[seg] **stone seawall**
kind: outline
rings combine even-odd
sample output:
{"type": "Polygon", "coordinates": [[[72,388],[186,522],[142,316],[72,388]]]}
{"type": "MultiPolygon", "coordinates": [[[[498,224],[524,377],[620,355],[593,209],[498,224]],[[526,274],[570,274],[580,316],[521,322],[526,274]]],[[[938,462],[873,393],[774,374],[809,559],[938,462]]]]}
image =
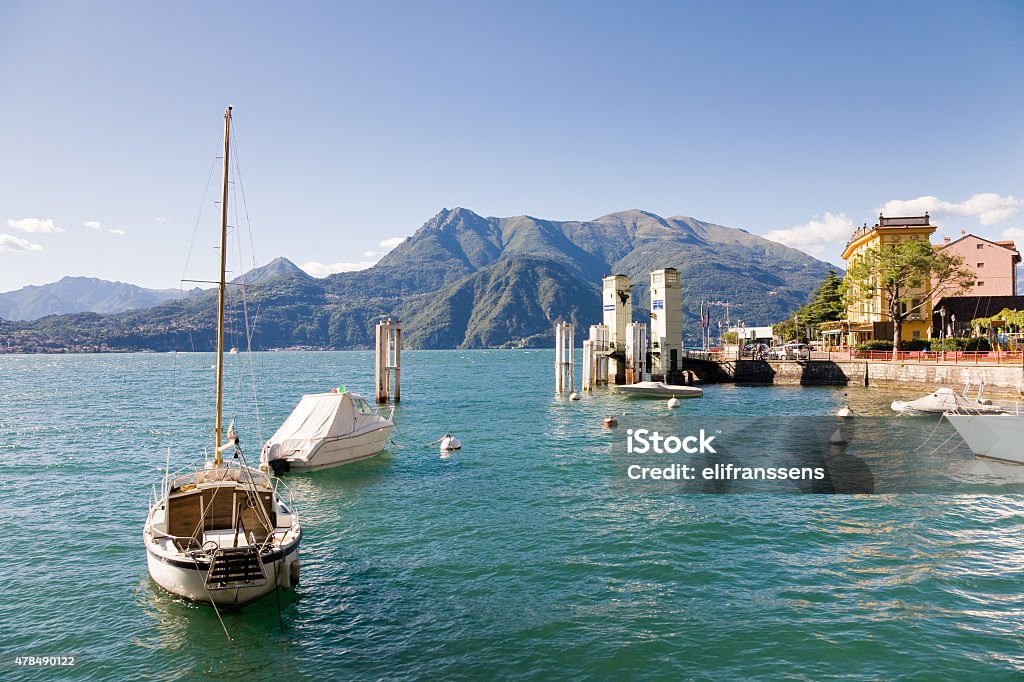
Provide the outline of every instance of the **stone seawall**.
{"type": "Polygon", "coordinates": [[[731,381],[737,383],[795,385],[871,385],[890,386],[909,385],[931,387],[939,386],[962,387],[968,381],[985,383],[986,391],[1017,394],[1024,391],[1024,368],[1020,365],[975,365],[914,363],[883,361],[833,361],[825,360],[799,361],[777,361],[743,360],[722,363],[719,376],[701,376],[701,381],[731,381]]]}

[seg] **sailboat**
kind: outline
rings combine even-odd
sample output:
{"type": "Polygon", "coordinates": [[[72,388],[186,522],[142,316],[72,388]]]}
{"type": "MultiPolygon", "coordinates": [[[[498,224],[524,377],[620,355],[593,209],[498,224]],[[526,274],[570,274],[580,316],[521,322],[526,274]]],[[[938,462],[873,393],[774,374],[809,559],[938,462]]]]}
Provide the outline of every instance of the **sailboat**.
{"type": "Polygon", "coordinates": [[[298,516],[285,500],[283,483],[269,474],[269,467],[264,460],[257,469],[247,465],[232,423],[224,434],[223,425],[224,331],[231,106],[224,113],[224,162],[221,213],[220,276],[219,280],[214,447],[214,460],[175,474],[166,471],[159,494],[154,491],[143,532],[150,575],[157,584],[171,593],[198,602],[236,608],[249,604],[281,587],[286,589],[298,583],[301,530],[298,516]]]}

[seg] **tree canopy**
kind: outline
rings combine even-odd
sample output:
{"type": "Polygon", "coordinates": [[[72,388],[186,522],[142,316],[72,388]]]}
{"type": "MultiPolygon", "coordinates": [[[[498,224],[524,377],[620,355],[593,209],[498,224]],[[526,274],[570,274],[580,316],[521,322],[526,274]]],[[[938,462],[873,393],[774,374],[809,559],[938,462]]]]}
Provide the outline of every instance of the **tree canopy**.
{"type": "Polygon", "coordinates": [[[881,307],[878,313],[894,322],[894,353],[901,348],[903,323],[911,314],[919,312],[938,295],[955,295],[962,292],[974,283],[974,275],[964,264],[962,258],[937,251],[926,241],[903,241],[867,249],[849,264],[844,288],[852,301],[873,299],[877,294],[881,293],[881,307]]]}
{"type": "Polygon", "coordinates": [[[816,289],[810,302],[798,309],[792,318],[780,321],[774,325],[774,332],[785,340],[796,339],[807,341],[806,332],[808,325],[817,326],[824,322],[841,320],[845,313],[845,307],[843,289],[843,281],[834,270],[830,270],[827,276],[816,289]]]}

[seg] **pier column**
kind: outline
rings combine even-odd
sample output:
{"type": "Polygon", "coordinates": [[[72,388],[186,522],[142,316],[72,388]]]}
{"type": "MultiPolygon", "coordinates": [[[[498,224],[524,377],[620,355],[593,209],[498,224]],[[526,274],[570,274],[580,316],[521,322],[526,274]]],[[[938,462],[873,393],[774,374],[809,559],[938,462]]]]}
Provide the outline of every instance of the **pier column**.
{"type": "Polygon", "coordinates": [[[647,326],[643,323],[632,323],[627,324],[626,333],[625,360],[625,384],[633,384],[644,380],[646,367],[647,343],[647,326]]]}
{"type": "Polygon", "coordinates": [[[555,326],[555,391],[559,394],[564,393],[567,387],[570,393],[574,391],[574,324],[558,321],[555,326]]]}

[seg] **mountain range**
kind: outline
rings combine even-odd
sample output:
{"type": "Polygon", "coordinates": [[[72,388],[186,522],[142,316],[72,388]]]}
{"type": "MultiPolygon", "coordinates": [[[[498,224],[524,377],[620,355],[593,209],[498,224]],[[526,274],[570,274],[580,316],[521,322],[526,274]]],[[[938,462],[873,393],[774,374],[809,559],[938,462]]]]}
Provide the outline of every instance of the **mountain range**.
{"type": "MultiPolygon", "coordinates": [[[[647,316],[649,271],[666,267],[679,268],[683,287],[685,337],[695,343],[699,335],[697,316],[701,301],[729,302],[731,323],[741,319],[749,326],[787,319],[834,267],[799,251],[738,229],[725,227],[684,216],[665,218],[640,210],[617,212],[589,221],[552,221],[529,216],[483,217],[465,208],[443,209],[371,268],[315,279],[282,257],[235,280],[246,287],[229,287],[229,326],[244,341],[245,313],[257,317],[260,347],[372,348],[375,322],[386,315],[404,321],[404,345],[415,348],[459,348],[550,345],[554,320],[575,321],[580,338],[601,318],[601,277],[610,274],[628,274],[634,283],[634,318],[641,321],[647,316]]],[[[10,346],[52,348],[96,348],[171,350],[210,349],[216,294],[208,291],[145,309],[111,314],[81,313],[48,317],[29,323],[0,323],[0,338],[10,346]]],[[[712,325],[725,318],[725,306],[717,305],[712,325]]]]}
{"type": "Polygon", "coordinates": [[[33,320],[49,315],[83,312],[116,313],[128,310],[151,307],[181,295],[181,290],[165,289],[148,289],[121,282],[112,282],[92,277],[65,277],[57,282],[45,285],[30,285],[14,291],[0,293],[0,318],[8,320],[33,320]]]}

